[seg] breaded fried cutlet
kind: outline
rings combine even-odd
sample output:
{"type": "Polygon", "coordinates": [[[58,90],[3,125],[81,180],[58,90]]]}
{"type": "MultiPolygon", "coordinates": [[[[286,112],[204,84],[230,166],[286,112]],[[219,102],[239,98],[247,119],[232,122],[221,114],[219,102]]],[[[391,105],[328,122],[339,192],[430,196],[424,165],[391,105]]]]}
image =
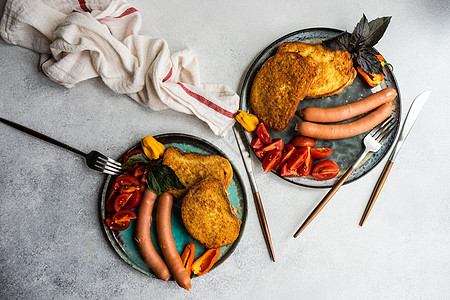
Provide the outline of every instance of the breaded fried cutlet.
{"type": "Polygon", "coordinates": [[[228,245],[234,242],[239,235],[241,222],[237,217],[234,211],[224,185],[222,181],[214,178],[208,178],[198,183],[190,189],[184,198],[182,203],[181,214],[184,225],[190,236],[191,236],[201,244],[207,248],[216,248],[228,245]]]}
{"type": "Polygon", "coordinates": [[[232,180],[233,172],[230,162],[226,158],[216,155],[209,155],[191,152],[185,152],[178,148],[174,147],[168,147],[165,151],[163,157],[163,164],[168,166],[173,169],[175,173],[186,188],[181,190],[179,189],[169,188],[168,190],[178,201],[185,195],[189,188],[206,178],[211,177],[218,179],[224,183],[227,190],[232,180]]]}
{"type": "Polygon", "coordinates": [[[294,114],[300,101],[304,99],[316,75],[314,66],[312,66],[308,59],[294,52],[287,52],[283,53],[278,53],[267,60],[256,74],[251,88],[250,101],[253,112],[267,127],[280,131],[286,129],[294,114]]]}
{"type": "Polygon", "coordinates": [[[277,53],[293,52],[312,59],[317,67],[317,74],[315,79],[308,91],[305,98],[319,98],[334,95],[342,92],[345,87],[351,85],[357,73],[353,66],[351,55],[348,51],[343,50],[335,51],[330,50],[320,44],[314,45],[301,42],[285,42],[279,46],[277,53]]]}

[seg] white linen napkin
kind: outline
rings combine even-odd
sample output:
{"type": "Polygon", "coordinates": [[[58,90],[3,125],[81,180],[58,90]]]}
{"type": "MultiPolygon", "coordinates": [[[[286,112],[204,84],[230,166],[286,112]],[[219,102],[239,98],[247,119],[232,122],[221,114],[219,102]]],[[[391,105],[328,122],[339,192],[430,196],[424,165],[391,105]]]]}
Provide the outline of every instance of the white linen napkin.
{"type": "Polygon", "coordinates": [[[0,24],[0,34],[6,42],[28,48],[41,54],[40,67],[43,73],[57,83],[69,88],[81,81],[100,76],[105,84],[114,91],[121,94],[126,94],[139,103],[157,111],[169,108],[188,114],[193,114],[208,124],[215,134],[223,136],[234,123],[234,117],[239,106],[239,96],[229,87],[219,84],[202,84],[200,80],[199,68],[196,56],[188,49],[171,54],[166,41],[139,34],[141,26],[141,17],[138,11],[125,0],[8,0],[0,24]]]}

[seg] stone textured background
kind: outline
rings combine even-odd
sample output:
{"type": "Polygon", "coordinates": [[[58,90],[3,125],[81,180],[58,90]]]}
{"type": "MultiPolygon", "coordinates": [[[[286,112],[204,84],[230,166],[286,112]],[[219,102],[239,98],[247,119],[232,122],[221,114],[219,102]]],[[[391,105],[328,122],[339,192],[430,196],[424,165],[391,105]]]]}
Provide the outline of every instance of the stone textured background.
{"type": "MultiPolygon", "coordinates": [[[[147,277],[125,264],[109,245],[103,233],[99,219],[98,204],[104,176],[88,169],[82,158],[0,124],[0,299],[9,299],[343,299],[450,299],[450,245],[449,188],[450,164],[446,154],[450,147],[449,128],[450,95],[448,87],[450,35],[450,9],[448,1],[378,1],[374,3],[353,0],[335,1],[153,1],[136,0],[131,3],[142,13],[142,34],[166,39],[172,51],[190,48],[198,55],[204,83],[224,83],[239,91],[246,70],[260,51],[273,41],[292,31],[313,27],[331,27],[351,31],[364,12],[369,19],[387,15],[393,16],[390,26],[377,48],[395,67],[394,71],[402,94],[402,120],[415,96],[424,90],[433,89],[433,93],[397,159],[386,184],[364,228],[357,225],[382,167],[378,167],[361,179],[341,188],[324,210],[296,240],[292,234],[327,191],[297,187],[256,168],[256,176],[270,228],[277,261],[273,264],[269,259],[250,192],[248,219],[240,244],[226,262],[207,275],[194,279],[192,291],[186,292],[176,285],[147,277]]],[[[228,154],[246,180],[244,169],[232,137],[215,137],[205,124],[193,117],[172,111],[154,112],[139,105],[126,96],[113,93],[98,79],[88,80],[68,90],[48,80],[38,69],[38,55],[29,50],[7,44],[0,39],[0,116],[26,125],[84,151],[97,150],[116,158],[143,136],[174,132],[183,132],[199,136],[215,144],[228,154]]],[[[4,0],[0,4],[1,13],[5,4],[4,0]]]]}

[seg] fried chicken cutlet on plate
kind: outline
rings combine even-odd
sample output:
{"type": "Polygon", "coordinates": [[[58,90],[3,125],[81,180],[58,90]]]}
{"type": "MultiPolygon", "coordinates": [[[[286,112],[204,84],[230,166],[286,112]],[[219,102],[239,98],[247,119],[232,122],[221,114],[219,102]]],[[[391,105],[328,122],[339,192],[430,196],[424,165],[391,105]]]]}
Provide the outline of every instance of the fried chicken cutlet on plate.
{"type": "Polygon", "coordinates": [[[256,75],[251,89],[250,100],[251,106],[253,111],[266,126],[275,130],[283,130],[287,127],[295,112],[300,101],[304,99],[316,75],[315,68],[312,64],[309,59],[293,52],[276,53],[266,61],[256,75]]]}
{"type": "Polygon", "coordinates": [[[228,194],[222,181],[214,178],[207,178],[192,187],[183,199],[181,213],[184,226],[190,235],[201,244],[207,248],[217,248],[228,245],[234,242],[239,235],[241,222],[238,218],[232,206],[228,194]]]}
{"type": "Polygon", "coordinates": [[[344,50],[334,51],[328,49],[320,44],[311,44],[300,42],[285,42],[279,46],[277,53],[294,52],[311,59],[316,67],[316,76],[306,95],[306,98],[319,98],[338,94],[343,91],[344,88],[352,84],[357,73],[353,66],[352,58],[349,52],[344,50]]]}
{"type": "Polygon", "coordinates": [[[233,176],[233,170],[229,161],[225,158],[218,155],[209,155],[192,152],[186,152],[176,147],[169,147],[164,151],[163,164],[168,166],[173,169],[181,182],[185,187],[185,189],[179,189],[169,188],[168,190],[177,200],[181,200],[190,188],[202,180],[209,177],[215,178],[221,180],[224,184],[226,189],[228,189],[233,176]]]}

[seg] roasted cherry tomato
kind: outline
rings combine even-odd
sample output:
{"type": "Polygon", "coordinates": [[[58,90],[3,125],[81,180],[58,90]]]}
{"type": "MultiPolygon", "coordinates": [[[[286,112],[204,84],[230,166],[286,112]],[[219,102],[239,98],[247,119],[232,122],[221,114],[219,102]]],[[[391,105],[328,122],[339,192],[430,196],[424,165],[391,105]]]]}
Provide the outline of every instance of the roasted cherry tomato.
{"type": "Polygon", "coordinates": [[[122,186],[138,186],[139,184],[139,180],[135,177],[133,175],[127,174],[123,174],[125,175],[120,175],[115,181],[115,183],[117,183],[122,186]]]}
{"type": "Polygon", "coordinates": [[[307,176],[311,174],[312,169],[313,165],[313,158],[311,154],[311,148],[309,147],[307,147],[307,155],[305,159],[305,161],[298,169],[298,170],[303,176],[307,176]]]}
{"type": "Polygon", "coordinates": [[[282,151],[277,149],[276,149],[267,153],[264,157],[262,164],[262,166],[265,172],[269,172],[272,171],[279,162],[281,159],[282,155],[282,151]]]}
{"type": "Polygon", "coordinates": [[[106,206],[106,211],[110,213],[114,213],[116,211],[114,207],[115,200],[121,193],[140,190],[141,187],[138,179],[132,175],[128,174],[118,176],[115,180],[114,183],[109,193],[106,206]]]}
{"type": "Polygon", "coordinates": [[[330,160],[323,160],[318,163],[314,168],[312,174],[312,176],[318,180],[326,180],[334,178],[339,172],[339,166],[334,162],[330,160]]]}
{"type": "Polygon", "coordinates": [[[119,192],[121,187],[123,186],[128,187],[139,187],[139,180],[135,177],[132,175],[128,174],[124,174],[117,177],[115,181],[111,190],[109,198],[112,198],[115,194],[119,192]]]}
{"type": "Polygon", "coordinates": [[[298,177],[302,175],[297,171],[299,170],[293,169],[289,169],[288,164],[289,163],[285,163],[282,167],[280,173],[281,176],[284,177],[298,177]]]}
{"type": "Polygon", "coordinates": [[[256,130],[257,135],[261,141],[261,142],[265,144],[269,144],[272,143],[272,140],[264,124],[261,122],[258,126],[256,130]]]}
{"type": "Polygon", "coordinates": [[[120,231],[124,230],[128,228],[130,224],[130,219],[134,219],[136,218],[136,214],[131,210],[127,209],[124,209],[114,214],[112,217],[106,218],[105,222],[110,229],[116,231],[120,231]]]}
{"type": "Polygon", "coordinates": [[[114,202],[115,198],[110,198],[107,200],[106,207],[106,211],[109,213],[114,213],[115,211],[114,206],[114,202]]]}
{"type": "Polygon", "coordinates": [[[133,176],[139,179],[140,178],[142,177],[145,171],[146,167],[147,166],[142,165],[137,167],[136,167],[133,173],[133,176]]]}
{"type": "Polygon", "coordinates": [[[282,152],[282,157],[280,161],[275,168],[275,170],[280,170],[282,167],[288,160],[295,151],[297,149],[291,144],[286,144],[283,149],[282,152]]]}
{"type": "Polygon", "coordinates": [[[131,209],[139,205],[141,198],[141,192],[139,191],[135,191],[123,207],[123,208],[127,209],[131,209]]]}
{"type": "Polygon", "coordinates": [[[261,159],[269,152],[273,150],[283,150],[284,146],[284,143],[281,138],[276,138],[278,139],[274,139],[270,144],[263,147],[255,151],[256,156],[261,159]]]}
{"type": "Polygon", "coordinates": [[[114,201],[114,208],[115,212],[117,212],[121,210],[125,205],[130,198],[131,198],[133,194],[131,193],[122,193],[118,195],[114,201]]]}
{"type": "Polygon", "coordinates": [[[112,220],[117,222],[121,222],[128,221],[131,219],[135,219],[137,217],[135,212],[129,209],[122,209],[121,211],[117,212],[112,216],[112,220]]]}
{"type": "Polygon", "coordinates": [[[292,154],[287,163],[289,169],[298,169],[306,160],[308,156],[309,148],[307,147],[301,147],[298,149],[292,154]]]}
{"type": "Polygon", "coordinates": [[[251,147],[255,149],[259,149],[263,147],[264,146],[264,142],[263,144],[258,136],[255,136],[252,141],[251,143],[251,147]]]}
{"type": "Polygon", "coordinates": [[[325,148],[321,147],[323,148],[311,148],[311,153],[312,157],[318,159],[322,159],[327,157],[332,153],[332,149],[330,148],[325,148]]]}
{"type": "Polygon", "coordinates": [[[296,147],[313,147],[317,144],[316,143],[312,138],[301,136],[296,136],[289,142],[296,147]]]}
{"type": "Polygon", "coordinates": [[[112,217],[108,217],[110,218],[106,218],[105,222],[108,228],[114,231],[120,231],[124,230],[128,228],[130,224],[130,222],[129,220],[124,222],[117,222],[112,219],[112,217]]]}
{"type": "Polygon", "coordinates": [[[134,192],[139,190],[140,188],[139,184],[137,185],[122,185],[119,190],[120,194],[125,193],[134,193],[134,192]]]}

